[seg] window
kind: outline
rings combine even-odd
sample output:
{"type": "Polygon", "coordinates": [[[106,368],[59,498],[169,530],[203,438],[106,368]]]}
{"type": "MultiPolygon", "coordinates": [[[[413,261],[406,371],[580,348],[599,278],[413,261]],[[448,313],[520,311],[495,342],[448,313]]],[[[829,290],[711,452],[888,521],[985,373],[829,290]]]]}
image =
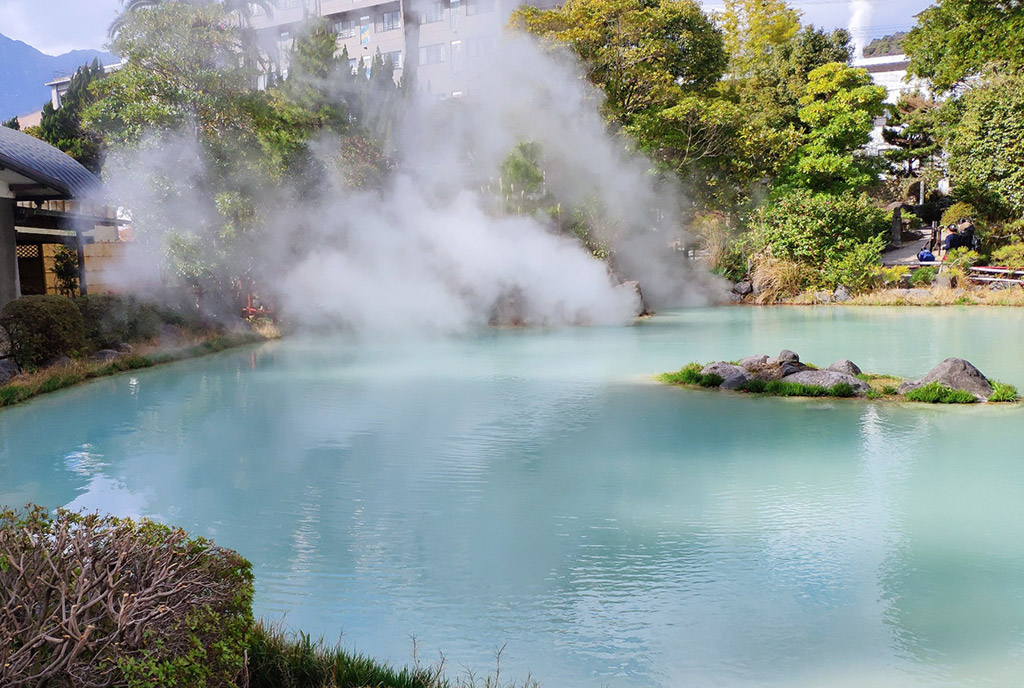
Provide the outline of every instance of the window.
{"type": "Polygon", "coordinates": [[[402,68],[402,51],[393,51],[381,54],[385,64],[390,61],[394,68],[397,70],[402,68]]]}
{"type": "Polygon", "coordinates": [[[461,71],[462,67],[462,40],[451,41],[450,47],[451,65],[452,73],[457,73],[461,71]]]}
{"type": "Polygon", "coordinates": [[[358,73],[359,58],[350,58],[348,62],[349,62],[349,67],[352,74],[354,75],[358,73]]]}
{"type": "Polygon", "coordinates": [[[451,29],[454,30],[458,29],[461,16],[460,7],[461,9],[461,0],[451,0],[450,7],[450,21],[451,29]]]}
{"type": "Polygon", "coordinates": [[[444,11],[444,6],[442,2],[433,2],[428,7],[421,15],[421,23],[426,24],[439,22],[443,21],[445,16],[444,11]]]}
{"type": "Polygon", "coordinates": [[[445,61],[445,46],[443,43],[424,46],[420,48],[420,59],[419,61],[421,65],[441,63],[445,61]]]}
{"type": "Polygon", "coordinates": [[[353,38],[356,34],[356,24],[355,20],[348,19],[350,20],[340,20],[334,23],[334,30],[339,38],[353,38]]]}
{"type": "Polygon", "coordinates": [[[305,6],[305,0],[283,0],[282,5],[283,9],[290,9],[305,6]]]}
{"type": "Polygon", "coordinates": [[[467,0],[466,7],[467,15],[473,15],[491,12],[495,10],[495,4],[494,0],[467,0]]]}
{"type": "Polygon", "coordinates": [[[495,47],[495,39],[492,37],[477,37],[475,38],[470,38],[466,40],[466,56],[469,58],[477,58],[488,54],[494,51],[495,47]]]}
{"type": "Polygon", "coordinates": [[[396,10],[384,13],[376,17],[375,26],[375,31],[379,33],[400,29],[401,27],[401,12],[396,10]]]}

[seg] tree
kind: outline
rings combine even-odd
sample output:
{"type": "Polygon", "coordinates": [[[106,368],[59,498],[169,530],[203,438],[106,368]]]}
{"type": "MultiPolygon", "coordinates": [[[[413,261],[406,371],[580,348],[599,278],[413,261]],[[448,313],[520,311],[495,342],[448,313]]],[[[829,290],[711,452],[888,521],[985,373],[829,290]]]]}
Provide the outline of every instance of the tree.
{"type": "Polygon", "coordinates": [[[98,172],[100,168],[103,148],[101,138],[94,133],[86,130],[82,121],[83,112],[95,101],[95,96],[90,90],[90,85],[104,76],[104,69],[97,59],[90,64],[78,69],[71,79],[67,90],[62,99],[61,107],[55,109],[50,101],[44,105],[40,124],[28,132],[70,155],[92,171],[98,172]]]}
{"type": "MultiPolygon", "coordinates": [[[[926,165],[940,150],[936,132],[937,126],[936,117],[938,104],[932,99],[917,93],[902,96],[897,105],[889,109],[889,122],[882,132],[883,138],[892,148],[885,151],[884,155],[890,162],[891,172],[898,177],[922,177],[926,165]]],[[[919,190],[923,202],[924,189],[922,184],[919,190]]]]}
{"type": "Polygon", "coordinates": [[[798,150],[783,179],[783,186],[835,193],[866,188],[877,181],[878,167],[876,161],[858,155],[857,151],[869,141],[875,118],[884,113],[883,104],[886,92],[883,87],[873,85],[867,70],[853,68],[841,63],[829,63],[810,72],[806,93],[801,99],[800,119],[808,128],[805,142],[798,150]]]}
{"type": "Polygon", "coordinates": [[[16,116],[0,123],[0,126],[20,131],[21,127],[19,119],[16,116]]]}
{"type": "Polygon", "coordinates": [[[606,107],[612,115],[625,119],[648,108],[672,106],[682,93],[702,92],[714,86],[725,71],[727,59],[721,31],[695,0],[570,0],[560,9],[544,11],[525,6],[514,12],[511,22],[522,30],[570,47],[583,61],[590,81],[601,88],[607,96],[606,107]]]}
{"type": "Polygon", "coordinates": [[[790,8],[785,0],[725,0],[725,11],[718,17],[724,34],[725,47],[730,59],[730,71],[734,77],[748,74],[755,64],[761,62],[774,50],[793,39],[800,29],[800,12],[790,8]]]}
{"type": "Polygon", "coordinates": [[[958,197],[969,202],[986,214],[998,217],[1024,217],[1024,74],[1007,75],[996,75],[986,84],[967,93],[958,104],[959,121],[948,144],[950,178],[958,197]]]}
{"type": "Polygon", "coordinates": [[[917,24],[903,40],[903,46],[910,59],[909,74],[929,79],[937,93],[948,90],[972,76],[983,73],[992,64],[1002,64],[1014,69],[1024,67],[1024,3],[1019,0],[996,1],[992,0],[939,0],[919,15],[917,24]]]}
{"type": "Polygon", "coordinates": [[[276,4],[275,0],[121,0],[123,8],[122,12],[109,29],[109,34],[112,39],[116,37],[132,12],[167,4],[174,2],[183,2],[197,6],[203,7],[215,4],[221,4],[227,13],[236,17],[243,25],[248,26],[251,22],[253,10],[257,8],[268,14],[272,12],[276,4]]]}
{"type": "Polygon", "coordinates": [[[290,102],[304,110],[315,118],[315,128],[327,128],[341,133],[347,128],[348,114],[345,107],[346,91],[350,92],[353,79],[348,63],[347,49],[341,57],[337,56],[337,35],[330,23],[324,18],[310,19],[298,32],[290,53],[288,76],[280,90],[290,102]]]}

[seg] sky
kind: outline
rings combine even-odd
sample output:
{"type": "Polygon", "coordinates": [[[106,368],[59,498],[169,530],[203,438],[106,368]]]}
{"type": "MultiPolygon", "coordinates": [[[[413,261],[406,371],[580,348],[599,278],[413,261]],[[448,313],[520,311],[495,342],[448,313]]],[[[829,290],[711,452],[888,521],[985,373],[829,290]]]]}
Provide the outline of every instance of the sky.
{"type": "MultiPolygon", "coordinates": [[[[0,0],[0,33],[25,42],[48,54],[55,55],[74,49],[101,49],[107,41],[107,30],[121,4],[120,0],[0,0]]],[[[804,22],[825,28],[848,27],[854,22],[854,40],[865,42],[873,37],[910,29],[914,22],[913,16],[931,4],[931,0],[790,0],[790,5],[804,12],[804,22]]],[[[702,0],[707,9],[722,9],[721,0],[702,0]]]]}

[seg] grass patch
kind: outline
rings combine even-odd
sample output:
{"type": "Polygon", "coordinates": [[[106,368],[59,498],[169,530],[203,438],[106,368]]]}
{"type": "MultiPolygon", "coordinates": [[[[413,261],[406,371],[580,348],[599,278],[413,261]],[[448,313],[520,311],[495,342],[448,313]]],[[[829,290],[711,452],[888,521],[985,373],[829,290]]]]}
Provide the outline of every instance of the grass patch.
{"type": "Polygon", "coordinates": [[[751,393],[760,394],[765,392],[768,382],[761,379],[751,379],[741,387],[742,390],[751,393]]]}
{"type": "Polygon", "coordinates": [[[866,393],[866,398],[870,400],[876,400],[881,399],[885,396],[883,391],[873,388],[866,393]]]}
{"type": "Polygon", "coordinates": [[[152,367],[157,365],[196,357],[263,340],[262,336],[251,333],[217,335],[210,339],[184,348],[168,350],[157,350],[147,353],[136,353],[118,357],[110,361],[76,361],[69,365],[39,370],[0,387],[0,408],[11,406],[25,401],[35,396],[56,391],[80,384],[85,380],[108,376],[127,371],[152,367]]]}
{"type": "Polygon", "coordinates": [[[717,387],[721,385],[724,380],[720,375],[712,373],[706,375],[701,373],[703,366],[695,362],[686,365],[680,370],[674,373],[667,373],[657,376],[659,380],[668,384],[683,385],[696,385],[704,387],[717,387]]]}
{"type": "Polygon", "coordinates": [[[904,396],[907,400],[928,403],[961,404],[975,403],[976,399],[974,395],[964,390],[955,390],[935,382],[931,382],[917,389],[907,392],[904,396]]]}
{"type": "Polygon", "coordinates": [[[991,381],[993,389],[993,393],[989,396],[988,401],[993,402],[1014,402],[1019,400],[1017,389],[1012,385],[995,381],[991,381]]]}
{"type": "Polygon", "coordinates": [[[497,667],[494,675],[479,677],[467,669],[465,676],[446,677],[444,662],[428,667],[419,666],[414,647],[414,667],[397,669],[361,654],[350,653],[339,646],[326,643],[323,639],[314,640],[305,632],[295,635],[285,632],[279,627],[257,622],[251,633],[248,651],[248,687],[254,688],[539,688],[539,684],[528,676],[519,682],[502,682],[500,668],[501,650],[497,654],[497,667]]]}
{"type": "Polygon", "coordinates": [[[855,390],[849,383],[841,382],[828,388],[817,385],[810,385],[779,380],[768,382],[763,393],[775,396],[796,397],[851,397],[856,396],[855,390]]]}

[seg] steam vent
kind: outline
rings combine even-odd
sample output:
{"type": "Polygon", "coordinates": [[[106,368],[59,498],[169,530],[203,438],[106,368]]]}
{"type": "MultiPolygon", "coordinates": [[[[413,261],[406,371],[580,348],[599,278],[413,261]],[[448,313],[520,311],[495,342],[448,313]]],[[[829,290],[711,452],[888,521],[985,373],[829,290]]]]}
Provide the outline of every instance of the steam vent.
{"type": "MultiPolygon", "coordinates": [[[[77,246],[79,253],[79,265],[83,264],[82,256],[83,230],[93,229],[95,219],[68,213],[41,209],[46,201],[63,201],[83,198],[99,189],[100,179],[71,157],[42,141],[16,130],[0,127],[0,308],[21,295],[18,259],[18,245],[38,246],[44,243],[62,243],[77,246]]],[[[83,293],[86,286],[81,282],[83,293]]]]}

